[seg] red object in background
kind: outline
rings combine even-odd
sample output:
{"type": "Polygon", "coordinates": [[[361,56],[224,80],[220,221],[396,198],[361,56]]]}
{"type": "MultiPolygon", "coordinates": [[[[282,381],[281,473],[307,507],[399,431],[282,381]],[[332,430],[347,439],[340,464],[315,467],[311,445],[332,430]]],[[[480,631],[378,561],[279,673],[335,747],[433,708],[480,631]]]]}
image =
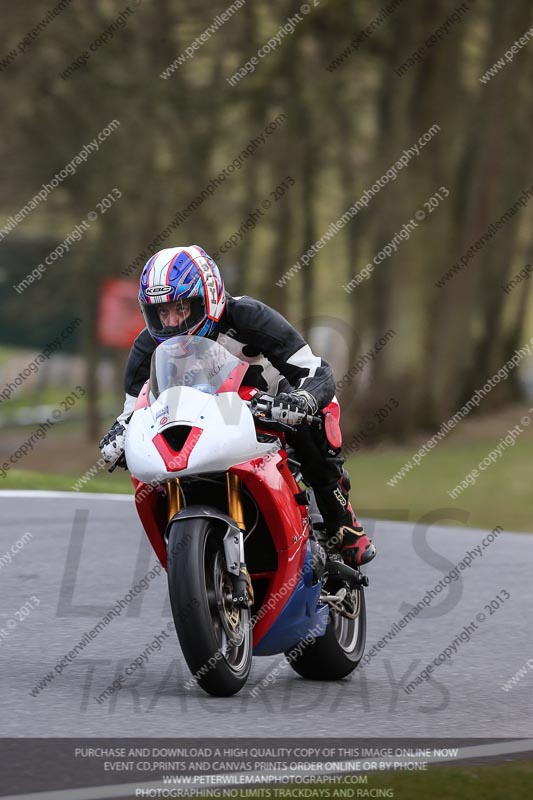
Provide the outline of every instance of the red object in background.
{"type": "Polygon", "coordinates": [[[98,337],[100,344],[110,346],[129,349],[138,334],[145,325],[138,301],[138,283],[129,280],[115,279],[110,279],[103,282],[100,295],[98,322],[98,337]]]}

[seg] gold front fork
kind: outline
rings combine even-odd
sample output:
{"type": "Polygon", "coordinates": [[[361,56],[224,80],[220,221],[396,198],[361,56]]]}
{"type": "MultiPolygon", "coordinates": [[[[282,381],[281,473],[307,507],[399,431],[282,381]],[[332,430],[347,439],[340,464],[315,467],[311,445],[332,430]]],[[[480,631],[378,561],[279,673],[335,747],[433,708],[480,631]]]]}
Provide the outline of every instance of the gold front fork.
{"type": "Polygon", "coordinates": [[[171,520],[176,513],[182,509],[182,502],[179,479],[171,479],[166,482],[167,487],[168,507],[168,519],[171,520]]]}
{"type": "Polygon", "coordinates": [[[241,480],[236,474],[227,472],[227,490],[229,514],[235,521],[240,529],[244,531],[245,527],[244,516],[241,493],[241,480]]]}
{"type": "MultiPolygon", "coordinates": [[[[245,577],[248,596],[248,603],[251,607],[254,602],[254,592],[251,578],[244,562],[244,555],[243,534],[245,530],[244,512],[243,510],[241,488],[242,484],[241,480],[236,474],[227,472],[227,486],[228,508],[230,517],[235,521],[241,531],[239,548],[240,552],[239,578],[245,577]]],[[[236,583],[233,583],[234,588],[236,583]]]]}

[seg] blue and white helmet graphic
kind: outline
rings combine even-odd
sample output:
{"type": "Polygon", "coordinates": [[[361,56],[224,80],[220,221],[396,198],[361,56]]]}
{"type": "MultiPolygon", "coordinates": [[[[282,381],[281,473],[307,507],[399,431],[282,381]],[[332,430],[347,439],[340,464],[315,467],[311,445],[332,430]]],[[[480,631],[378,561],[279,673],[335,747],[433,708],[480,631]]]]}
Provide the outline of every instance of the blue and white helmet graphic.
{"type": "Polygon", "coordinates": [[[139,303],[148,329],[153,338],[160,343],[176,335],[192,335],[209,337],[222,314],[225,307],[225,293],[223,281],[215,261],[200,247],[195,245],[162,249],[154,254],[145,265],[140,280],[139,303]],[[169,325],[169,308],[174,310],[174,323],[169,325]],[[179,316],[179,323],[175,321],[179,316]]]}

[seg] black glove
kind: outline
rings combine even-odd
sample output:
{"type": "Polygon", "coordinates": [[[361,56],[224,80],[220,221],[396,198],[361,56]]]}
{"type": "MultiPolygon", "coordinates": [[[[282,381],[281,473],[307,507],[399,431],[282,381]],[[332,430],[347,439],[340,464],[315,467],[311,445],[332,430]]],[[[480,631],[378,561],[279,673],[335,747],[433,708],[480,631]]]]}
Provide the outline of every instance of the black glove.
{"type": "Polygon", "coordinates": [[[308,400],[305,393],[291,392],[293,393],[281,393],[274,397],[271,413],[272,419],[290,425],[300,425],[310,412],[308,400]]]}

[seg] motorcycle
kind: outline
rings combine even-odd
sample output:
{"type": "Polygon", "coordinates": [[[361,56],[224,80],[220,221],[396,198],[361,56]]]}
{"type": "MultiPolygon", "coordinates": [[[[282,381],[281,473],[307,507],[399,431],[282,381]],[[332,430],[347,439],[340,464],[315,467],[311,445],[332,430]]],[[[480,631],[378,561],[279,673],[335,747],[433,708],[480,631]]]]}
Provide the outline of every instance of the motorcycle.
{"type": "MultiPolygon", "coordinates": [[[[232,696],[247,683],[253,657],[285,653],[293,670],[306,679],[337,680],[353,672],[363,656],[366,635],[365,574],[346,566],[338,554],[327,552],[324,526],[311,488],[303,484],[300,468],[285,440],[292,427],[271,419],[272,398],[242,384],[248,365],[218,343],[199,337],[177,336],[158,346],[153,354],[149,378],[139,396],[126,433],[125,457],[134,487],[137,512],[157,557],[167,571],[170,602],[177,635],[187,666],[202,689],[214,696],[232,696]]],[[[309,416],[302,424],[323,425],[325,415],[309,416]]]]}

